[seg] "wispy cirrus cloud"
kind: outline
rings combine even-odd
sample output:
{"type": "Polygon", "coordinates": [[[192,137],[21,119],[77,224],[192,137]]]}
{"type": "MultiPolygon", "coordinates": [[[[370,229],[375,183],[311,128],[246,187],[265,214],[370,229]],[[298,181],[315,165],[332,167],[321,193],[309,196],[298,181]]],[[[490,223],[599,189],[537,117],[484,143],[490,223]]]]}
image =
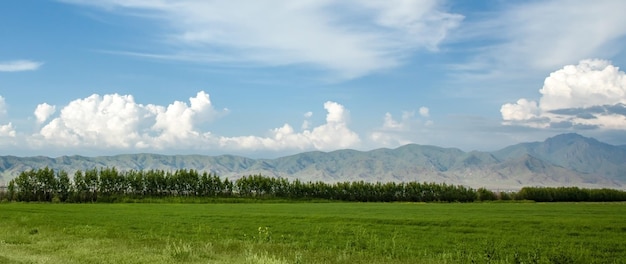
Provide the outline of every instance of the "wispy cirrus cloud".
{"type": "Polygon", "coordinates": [[[97,7],[108,12],[126,15],[157,22],[161,29],[156,37],[166,40],[170,45],[163,48],[163,52],[133,51],[122,51],[120,53],[154,58],[199,61],[211,63],[236,63],[266,66],[302,65],[328,72],[337,78],[344,79],[354,78],[401,65],[408,56],[418,50],[435,51],[451,30],[459,25],[464,16],[448,12],[443,1],[435,0],[346,1],[314,0],[290,1],[286,0],[272,1],[215,1],[171,0],[153,1],[131,0],[63,0],[63,2],[97,7]]]}
{"type": "Polygon", "coordinates": [[[29,60],[15,60],[13,61],[0,61],[0,72],[12,72],[27,71],[31,71],[39,69],[43,64],[42,62],[31,61],[29,60]]]}
{"type": "Polygon", "coordinates": [[[547,71],[588,58],[598,57],[609,58],[624,49],[618,41],[626,36],[626,18],[621,10],[626,9],[626,2],[607,0],[592,1],[578,0],[549,0],[547,1],[524,1],[511,3],[506,2],[499,11],[463,25],[458,32],[460,41],[473,41],[480,40],[487,43],[473,51],[477,54],[464,63],[456,65],[459,71],[471,73],[478,76],[506,76],[509,80],[512,75],[528,73],[530,71],[547,71]]]}
{"type": "Polygon", "coordinates": [[[0,118],[4,116],[7,112],[6,107],[7,109],[6,102],[3,96],[0,95],[0,118]]]}

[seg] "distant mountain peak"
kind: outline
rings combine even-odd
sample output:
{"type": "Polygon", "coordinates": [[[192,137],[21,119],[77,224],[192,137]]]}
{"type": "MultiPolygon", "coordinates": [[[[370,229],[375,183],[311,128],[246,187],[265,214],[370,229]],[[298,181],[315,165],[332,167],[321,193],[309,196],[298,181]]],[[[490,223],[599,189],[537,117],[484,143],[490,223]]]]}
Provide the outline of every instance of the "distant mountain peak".
{"type": "Polygon", "coordinates": [[[577,133],[563,133],[565,134],[560,134],[546,139],[544,142],[558,142],[585,141],[589,141],[598,142],[596,139],[588,137],[583,136],[577,133]]]}
{"type": "Polygon", "coordinates": [[[546,139],[542,144],[545,151],[550,152],[563,151],[567,149],[571,150],[578,149],[578,150],[592,148],[611,148],[616,147],[599,141],[594,138],[587,137],[574,133],[568,133],[559,135],[546,139]]]}

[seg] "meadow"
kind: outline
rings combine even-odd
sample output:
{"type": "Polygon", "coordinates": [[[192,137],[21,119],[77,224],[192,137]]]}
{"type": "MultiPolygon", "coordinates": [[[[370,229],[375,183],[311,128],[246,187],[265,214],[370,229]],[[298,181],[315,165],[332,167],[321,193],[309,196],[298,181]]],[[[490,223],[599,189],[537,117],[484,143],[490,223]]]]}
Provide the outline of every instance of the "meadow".
{"type": "Polygon", "coordinates": [[[47,203],[0,203],[0,263],[369,263],[626,263],[626,203],[544,203],[522,202],[448,203],[423,203],[266,202],[262,203],[209,203],[205,204],[173,203],[61,204],[47,203]]]}

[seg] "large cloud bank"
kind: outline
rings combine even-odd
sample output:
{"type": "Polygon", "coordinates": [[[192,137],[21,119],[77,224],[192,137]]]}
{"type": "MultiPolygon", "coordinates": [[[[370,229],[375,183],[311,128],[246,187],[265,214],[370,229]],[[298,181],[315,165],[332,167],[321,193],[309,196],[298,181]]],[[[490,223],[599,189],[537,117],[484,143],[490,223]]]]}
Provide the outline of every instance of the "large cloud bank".
{"type": "Polygon", "coordinates": [[[607,60],[590,59],[581,61],[576,65],[568,65],[552,73],[545,79],[543,88],[539,90],[541,97],[539,102],[522,98],[515,103],[504,104],[501,108],[501,113],[505,125],[518,125],[542,128],[567,128],[590,129],[597,128],[626,130],[626,74],[607,60]]]}
{"type": "MultiPolygon", "coordinates": [[[[208,93],[200,92],[195,96],[189,99],[190,104],[177,101],[166,107],[151,104],[147,105],[138,104],[131,95],[110,94],[102,96],[95,94],[83,99],[74,100],[61,109],[59,116],[53,119],[42,128],[40,134],[47,142],[63,146],[92,146],[126,148],[130,147],[139,148],[153,147],[158,148],[181,141],[191,140],[200,134],[194,130],[195,124],[211,118],[220,113],[212,108],[208,93]]],[[[38,122],[46,119],[55,108],[46,104],[40,104],[35,112],[38,122]]]]}
{"type": "Polygon", "coordinates": [[[413,51],[422,49],[435,50],[451,29],[456,28],[464,16],[446,12],[442,1],[435,0],[341,1],[294,1],[284,0],[262,1],[245,1],[241,0],[219,1],[169,0],[155,1],[133,0],[64,0],[64,2],[94,6],[110,12],[132,15],[141,19],[153,19],[162,30],[160,38],[173,44],[158,54],[133,51],[124,53],[155,58],[188,60],[206,62],[235,63],[270,65],[307,65],[333,72],[341,78],[352,78],[398,65],[413,51]]]}
{"type": "MultiPolygon", "coordinates": [[[[176,101],[166,106],[137,103],[132,95],[107,94],[103,95],[95,94],[85,98],[75,100],[60,108],[57,115],[57,107],[46,103],[39,104],[34,111],[35,121],[41,128],[33,135],[23,135],[27,144],[36,149],[53,147],[64,149],[128,150],[133,151],[176,150],[265,151],[296,150],[328,150],[358,146],[361,140],[358,135],[348,128],[349,113],[342,104],[329,101],[323,105],[327,113],[325,123],[308,130],[308,125],[297,131],[289,124],[269,130],[265,136],[222,136],[200,129],[216,119],[228,114],[228,109],[216,110],[207,93],[200,91],[187,102],[176,101]]],[[[11,123],[0,127],[0,136],[17,136],[11,123]]],[[[4,99],[0,96],[0,114],[5,113],[4,99]]],[[[312,117],[312,112],[307,112],[305,118],[312,117]]]]}

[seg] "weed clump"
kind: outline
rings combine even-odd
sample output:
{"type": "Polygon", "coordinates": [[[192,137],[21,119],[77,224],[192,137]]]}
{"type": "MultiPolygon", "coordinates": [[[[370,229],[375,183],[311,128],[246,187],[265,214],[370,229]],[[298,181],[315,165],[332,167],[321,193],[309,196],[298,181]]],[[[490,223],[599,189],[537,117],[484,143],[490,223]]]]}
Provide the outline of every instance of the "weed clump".
{"type": "Polygon", "coordinates": [[[167,244],[166,249],[166,250],[172,258],[173,259],[177,261],[187,261],[192,259],[194,255],[194,251],[192,246],[189,244],[182,241],[177,241],[179,242],[172,242],[167,244]]]}

